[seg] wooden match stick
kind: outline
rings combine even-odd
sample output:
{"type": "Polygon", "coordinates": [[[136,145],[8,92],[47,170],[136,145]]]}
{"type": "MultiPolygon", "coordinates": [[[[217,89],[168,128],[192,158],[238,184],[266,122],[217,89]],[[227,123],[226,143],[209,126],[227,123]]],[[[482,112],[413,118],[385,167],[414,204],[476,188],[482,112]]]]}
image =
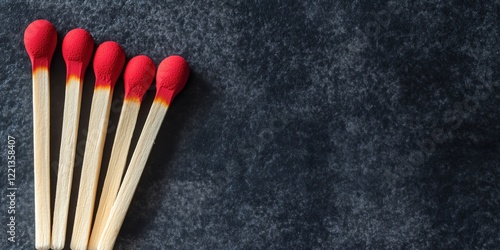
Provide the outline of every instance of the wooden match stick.
{"type": "Polygon", "coordinates": [[[94,43],[92,36],[86,30],[80,29],[72,29],[65,37],[62,44],[62,52],[66,65],[66,89],[60,150],[56,193],[53,220],[51,249],[63,249],[65,242],[67,224],[68,212],[72,182],[78,130],[82,89],[85,72],[93,53],[94,43]]]}
{"type": "Polygon", "coordinates": [[[49,72],[51,60],[57,44],[57,33],[53,25],[49,22],[45,20],[36,20],[27,27],[24,34],[24,43],[32,64],[33,92],[33,120],[34,166],[35,226],[35,249],[49,249],[50,245],[50,230],[51,226],[50,199],[50,83],[49,72]]]}
{"type": "Polygon", "coordinates": [[[104,229],[99,239],[98,244],[96,249],[103,250],[112,250],[135,191],[153,145],[155,139],[170,104],[172,100],[175,96],[185,85],[189,75],[189,67],[187,62],[180,56],[169,56],[160,63],[156,77],[157,87],[156,95],[143,128],[137,144],[115,201],[112,207],[104,229]]]}
{"type": "Polygon", "coordinates": [[[139,112],[143,96],[151,84],[154,78],[156,69],[155,65],[151,59],[144,55],[140,55],[131,59],[126,66],[124,73],[125,95],[120,117],[117,128],[106,176],[102,190],[99,205],[89,243],[89,249],[97,249],[98,237],[104,228],[105,223],[116,197],[123,174],[132,137],[139,112]]]}
{"type": "Polygon", "coordinates": [[[74,250],[87,249],[88,242],[94,209],[95,198],[104,144],[106,136],[109,114],[114,86],[123,68],[125,61],[125,54],[122,48],[115,42],[108,41],[100,45],[97,49],[94,57],[93,66],[96,78],[95,87],[91,107],[86,144],[79,188],[78,198],[71,242],[70,247],[74,250]]]}

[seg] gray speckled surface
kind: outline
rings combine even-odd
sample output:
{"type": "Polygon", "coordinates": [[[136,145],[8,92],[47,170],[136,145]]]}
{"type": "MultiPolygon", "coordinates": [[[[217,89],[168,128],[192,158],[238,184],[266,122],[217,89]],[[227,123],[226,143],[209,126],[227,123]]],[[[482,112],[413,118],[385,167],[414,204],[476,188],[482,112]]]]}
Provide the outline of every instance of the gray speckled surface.
{"type": "MultiPolygon", "coordinates": [[[[75,27],[86,28],[98,43],[113,39],[123,46],[129,58],[143,52],[157,63],[170,54],[180,54],[190,62],[192,72],[186,87],[173,104],[161,129],[134,199],[116,243],[115,249],[494,249],[500,245],[499,57],[499,0],[481,4],[473,1],[358,1],[348,2],[314,1],[205,1],[180,3],[172,1],[43,1],[0,1],[0,44],[2,61],[0,65],[1,211],[3,228],[0,243],[1,249],[33,249],[34,239],[31,85],[31,66],[22,41],[24,28],[33,20],[43,18],[55,24],[61,42],[65,33],[75,27]],[[6,140],[8,135],[15,136],[17,161],[16,244],[7,241],[6,140]]],[[[59,149],[65,70],[59,42],[52,65],[52,160],[56,163],[59,149]]],[[[116,88],[103,166],[105,171],[118,118],[123,87],[116,88]]],[[[89,69],[84,89],[80,141],[84,141],[92,94],[93,72],[89,69]]],[[[71,207],[75,207],[83,144],[77,159],[71,207]]],[[[154,92],[150,89],[138,123],[143,124],[154,92]]],[[[57,168],[52,167],[54,187],[57,168]]]]}

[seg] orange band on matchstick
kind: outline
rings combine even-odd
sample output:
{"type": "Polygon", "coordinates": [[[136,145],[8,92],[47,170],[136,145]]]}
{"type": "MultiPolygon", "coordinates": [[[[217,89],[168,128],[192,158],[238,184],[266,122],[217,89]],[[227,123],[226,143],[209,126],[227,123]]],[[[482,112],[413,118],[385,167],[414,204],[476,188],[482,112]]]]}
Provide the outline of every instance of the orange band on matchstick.
{"type": "Polygon", "coordinates": [[[49,71],[50,67],[51,60],[47,58],[34,58],[32,62],[32,71],[34,72],[38,70],[44,70],[49,71]]]}
{"type": "Polygon", "coordinates": [[[164,98],[156,96],[153,102],[156,103],[158,103],[167,108],[169,107],[169,104],[164,98]]]}
{"type": "Polygon", "coordinates": [[[34,63],[32,68],[33,74],[36,74],[37,71],[49,71],[50,66],[49,68],[48,63],[47,61],[43,62],[36,62],[38,61],[36,60],[34,61],[37,63],[35,67],[35,65],[34,63]]]}
{"type": "Polygon", "coordinates": [[[67,66],[67,69],[66,80],[68,83],[71,78],[81,80],[79,79],[83,79],[85,72],[86,68],[84,64],[80,62],[66,62],[67,66]]]}
{"type": "Polygon", "coordinates": [[[105,91],[110,91],[112,89],[112,85],[108,84],[109,83],[96,82],[94,89],[94,91],[100,90],[105,91]]]}
{"type": "Polygon", "coordinates": [[[133,96],[129,96],[124,98],[124,102],[127,102],[140,103],[138,104],[142,103],[142,98],[137,97],[133,96]]]}
{"type": "Polygon", "coordinates": [[[114,83],[116,82],[102,81],[97,81],[97,78],[96,81],[94,89],[111,89],[113,88],[115,84],[114,83]]]}

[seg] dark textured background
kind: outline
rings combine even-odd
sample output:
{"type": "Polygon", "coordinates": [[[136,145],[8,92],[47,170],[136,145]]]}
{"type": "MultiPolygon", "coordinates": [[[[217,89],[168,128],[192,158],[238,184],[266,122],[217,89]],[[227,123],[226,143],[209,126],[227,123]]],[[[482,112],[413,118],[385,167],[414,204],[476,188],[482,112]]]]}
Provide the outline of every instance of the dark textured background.
{"type": "MultiPolygon", "coordinates": [[[[32,20],[43,18],[53,22],[60,39],[52,64],[51,101],[53,182],[55,188],[64,94],[65,67],[60,50],[60,43],[67,32],[76,27],[86,28],[98,43],[112,39],[122,45],[129,59],[136,54],[147,54],[158,64],[166,56],[179,53],[189,61],[192,72],[186,87],[174,102],[161,129],[134,199],[116,243],[116,249],[498,249],[500,242],[500,202],[499,31],[500,1],[406,1],[307,1],[291,1],[151,1],[43,1],[0,1],[0,47],[1,51],[0,80],[1,195],[2,232],[6,232],[7,214],[6,135],[17,137],[17,243],[8,243],[6,233],[0,235],[1,249],[32,249],[34,242],[32,135],[31,66],[23,44],[23,31],[32,20]]],[[[82,104],[82,118],[70,216],[73,217],[94,79],[91,68],[87,73],[82,104]]],[[[103,166],[105,170],[119,114],[123,87],[120,79],[115,94],[103,166]]],[[[144,121],[154,93],[151,88],[141,112],[140,125],[144,121]]]]}

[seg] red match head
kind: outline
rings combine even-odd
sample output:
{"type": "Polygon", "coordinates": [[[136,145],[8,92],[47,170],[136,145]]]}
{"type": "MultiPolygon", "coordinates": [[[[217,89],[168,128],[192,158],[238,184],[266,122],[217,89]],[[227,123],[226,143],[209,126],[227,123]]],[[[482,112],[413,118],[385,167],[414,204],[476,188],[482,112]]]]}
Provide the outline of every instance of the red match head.
{"type": "Polygon", "coordinates": [[[144,55],[140,55],[132,58],[127,64],[123,75],[125,88],[125,99],[134,99],[142,101],[142,98],[151,84],[154,78],[156,69],[154,62],[148,57],[144,55]]]}
{"type": "Polygon", "coordinates": [[[158,70],[156,78],[156,85],[157,91],[155,99],[160,98],[164,101],[169,105],[178,92],[179,93],[185,85],[189,76],[190,69],[188,64],[186,60],[180,56],[174,55],[166,58],[162,61],[158,67],[158,70]]]}
{"type": "Polygon", "coordinates": [[[26,28],[24,35],[24,39],[25,47],[33,65],[33,69],[39,66],[45,66],[48,68],[57,44],[57,33],[53,25],[49,21],[41,19],[33,22],[26,28]],[[35,59],[45,59],[45,63],[48,65],[35,65],[35,59]]]}
{"type": "Polygon", "coordinates": [[[96,78],[96,83],[95,87],[100,87],[100,86],[113,88],[122,70],[125,63],[125,54],[123,50],[119,44],[112,41],[108,41],[101,44],[97,49],[94,58],[93,62],[93,66],[96,78]]]}
{"type": "Polygon", "coordinates": [[[67,66],[68,72],[68,77],[70,74],[74,74],[81,77],[89,63],[92,56],[93,51],[94,47],[94,41],[90,33],[83,29],[78,28],[70,31],[67,34],[64,38],[62,44],[62,54],[67,66]],[[76,68],[71,64],[79,64],[82,66],[76,68]]]}

